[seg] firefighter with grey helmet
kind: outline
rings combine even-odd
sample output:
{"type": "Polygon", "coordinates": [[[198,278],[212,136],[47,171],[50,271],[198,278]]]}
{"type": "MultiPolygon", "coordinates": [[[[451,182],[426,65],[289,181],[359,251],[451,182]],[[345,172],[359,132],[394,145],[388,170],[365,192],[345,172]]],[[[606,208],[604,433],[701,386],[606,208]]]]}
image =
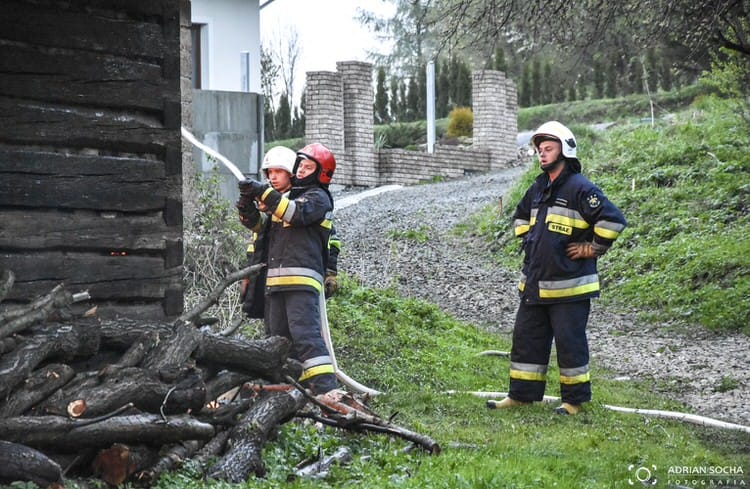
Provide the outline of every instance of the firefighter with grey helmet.
{"type": "Polygon", "coordinates": [[[522,239],[524,258],[519,285],[520,302],[514,325],[510,363],[510,385],[508,397],[500,401],[488,401],[488,408],[512,408],[543,400],[552,343],[556,346],[562,404],[554,410],[560,414],[576,414],[581,411],[583,403],[591,400],[588,341],[586,335],[591,299],[599,295],[600,285],[596,260],[607,251],[627,225],[622,213],[604,194],[601,190],[582,175],[575,136],[566,126],[555,120],[542,124],[533,134],[531,140],[537,154],[542,172],[534,181],[516,207],[513,218],[515,235],[522,239]]]}
{"type": "Polygon", "coordinates": [[[265,297],[263,315],[267,334],[287,337],[293,341],[290,356],[302,362],[303,372],[298,381],[315,394],[323,394],[337,387],[333,364],[322,335],[319,296],[324,290],[329,254],[333,200],[328,188],[334,173],[336,164],[333,153],[322,144],[313,143],[296,152],[292,167],[291,187],[287,195],[266,183],[250,179],[240,182],[240,199],[238,207],[243,225],[255,231],[263,229],[266,262],[265,297]],[[257,201],[256,212],[242,204],[257,201]]]}

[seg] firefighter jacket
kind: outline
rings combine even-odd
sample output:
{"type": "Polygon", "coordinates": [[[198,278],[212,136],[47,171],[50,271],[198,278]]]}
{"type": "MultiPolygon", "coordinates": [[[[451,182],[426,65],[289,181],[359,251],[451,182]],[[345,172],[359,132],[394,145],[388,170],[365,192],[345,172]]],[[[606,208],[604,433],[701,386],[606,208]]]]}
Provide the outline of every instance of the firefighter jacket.
{"type": "MultiPolygon", "coordinates": [[[[316,186],[311,187],[294,187],[287,196],[268,188],[260,197],[269,210],[270,214],[259,214],[257,221],[251,225],[243,223],[255,232],[255,238],[248,251],[249,264],[266,262],[265,293],[270,293],[289,290],[313,290],[319,294],[322,290],[325,275],[329,265],[329,240],[331,233],[332,198],[326,189],[316,186]]],[[[256,297],[253,302],[257,303],[263,300],[256,297]]]]}
{"type": "Polygon", "coordinates": [[[513,217],[516,236],[523,238],[524,259],[519,291],[523,300],[528,303],[549,303],[573,301],[598,296],[600,288],[597,270],[596,258],[572,260],[566,256],[566,245],[573,242],[593,242],[605,252],[626,226],[626,221],[620,210],[608,200],[600,190],[577,171],[576,165],[567,165],[562,172],[551,184],[546,173],[541,174],[529,188],[517,206],[513,217]]]}

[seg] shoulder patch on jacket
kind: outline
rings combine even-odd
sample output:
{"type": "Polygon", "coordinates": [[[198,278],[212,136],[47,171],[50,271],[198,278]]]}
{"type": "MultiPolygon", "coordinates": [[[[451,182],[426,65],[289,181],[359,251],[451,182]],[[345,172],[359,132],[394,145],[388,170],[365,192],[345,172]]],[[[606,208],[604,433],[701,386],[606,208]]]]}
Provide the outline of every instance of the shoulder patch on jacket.
{"type": "Polygon", "coordinates": [[[592,192],[587,198],[588,203],[591,208],[595,208],[599,206],[601,203],[601,199],[596,192],[592,192]]]}

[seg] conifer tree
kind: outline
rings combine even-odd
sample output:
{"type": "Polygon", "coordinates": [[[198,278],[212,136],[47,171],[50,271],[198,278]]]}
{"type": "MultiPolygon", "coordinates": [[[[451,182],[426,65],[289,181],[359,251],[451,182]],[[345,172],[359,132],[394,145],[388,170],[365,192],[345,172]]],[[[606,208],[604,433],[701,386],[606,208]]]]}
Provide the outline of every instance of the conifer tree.
{"type": "Polygon", "coordinates": [[[442,63],[436,62],[437,80],[436,85],[436,117],[442,118],[448,116],[449,108],[450,84],[448,62],[444,59],[442,63]],[[441,66],[438,71],[437,66],[441,66]]]}
{"type": "Polygon", "coordinates": [[[605,75],[601,61],[597,58],[595,58],[593,64],[592,71],[593,69],[593,97],[597,99],[603,98],[604,96],[605,75]]]}
{"type": "Polygon", "coordinates": [[[286,139],[290,137],[291,112],[288,95],[285,93],[280,96],[278,109],[275,116],[276,139],[286,139]]]}
{"type": "Polygon", "coordinates": [[[384,67],[378,67],[376,83],[375,105],[374,109],[375,115],[375,122],[378,124],[382,124],[390,122],[390,118],[388,112],[388,96],[386,88],[386,73],[384,67]]]}
{"type": "Polygon", "coordinates": [[[401,121],[400,116],[399,91],[398,81],[396,77],[391,77],[390,84],[390,92],[389,107],[390,117],[391,121],[401,121]]]}
{"type": "Polygon", "coordinates": [[[406,85],[403,79],[398,83],[398,121],[408,121],[407,116],[407,104],[406,85]]]}
{"type": "Polygon", "coordinates": [[[541,92],[541,98],[540,103],[547,104],[558,101],[556,98],[560,96],[560,91],[553,89],[552,72],[551,64],[549,60],[545,60],[544,64],[542,80],[542,85],[544,88],[541,92]]]}
{"type": "Polygon", "coordinates": [[[521,81],[519,88],[519,105],[522,107],[527,107],[531,106],[531,77],[529,65],[528,63],[525,63],[522,68],[521,81]]]}
{"type": "Polygon", "coordinates": [[[472,86],[471,71],[467,63],[462,60],[458,60],[456,66],[457,71],[456,80],[457,85],[456,90],[456,95],[455,106],[467,107],[471,106],[472,86]]]}
{"type": "Polygon", "coordinates": [[[542,89],[541,70],[540,62],[538,58],[534,58],[532,62],[531,71],[531,93],[529,101],[531,105],[537,105],[541,103],[541,93],[542,89]]]}
{"type": "Polygon", "coordinates": [[[416,115],[417,119],[424,119],[426,116],[427,88],[426,65],[422,64],[420,66],[417,78],[418,91],[417,110],[416,115]]]}
{"type": "Polygon", "coordinates": [[[413,75],[409,80],[406,100],[407,104],[406,111],[406,121],[413,121],[417,119],[419,96],[418,91],[419,91],[417,83],[413,75]]]}
{"type": "Polygon", "coordinates": [[[618,91],[618,74],[616,64],[612,63],[608,63],[606,71],[606,78],[605,91],[604,95],[608,98],[616,98],[618,91]]]}

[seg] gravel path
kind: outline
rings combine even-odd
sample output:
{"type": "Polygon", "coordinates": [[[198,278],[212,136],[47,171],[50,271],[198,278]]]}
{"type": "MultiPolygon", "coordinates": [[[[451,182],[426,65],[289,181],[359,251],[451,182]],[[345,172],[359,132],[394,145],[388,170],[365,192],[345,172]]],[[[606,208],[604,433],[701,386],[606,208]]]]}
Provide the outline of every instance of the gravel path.
{"type": "MultiPolygon", "coordinates": [[[[499,201],[525,168],[516,167],[508,170],[447,182],[408,187],[367,197],[355,204],[336,211],[335,222],[343,247],[338,268],[371,288],[393,286],[404,296],[417,297],[434,303],[455,317],[509,338],[517,306],[517,270],[505,271],[493,263],[487,244],[478,238],[457,236],[453,228],[482,207],[499,201]]],[[[638,320],[634,314],[615,314],[605,310],[594,300],[589,325],[589,339],[593,363],[610,369],[616,379],[651,379],[654,390],[688,404],[692,412],[750,426],[750,371],[748,367],[749,337],[738,334],[715,334],[694,326],[688,333],[668,324],[650,325],[638,320]]],[[[336,199],[351,195],[351,191],[333,191],[336,199]]],[[[606,256],[599,270],[606,276],[606,256]]],[[[596,396],[596,379],[592,387],[596,396]]]]}

